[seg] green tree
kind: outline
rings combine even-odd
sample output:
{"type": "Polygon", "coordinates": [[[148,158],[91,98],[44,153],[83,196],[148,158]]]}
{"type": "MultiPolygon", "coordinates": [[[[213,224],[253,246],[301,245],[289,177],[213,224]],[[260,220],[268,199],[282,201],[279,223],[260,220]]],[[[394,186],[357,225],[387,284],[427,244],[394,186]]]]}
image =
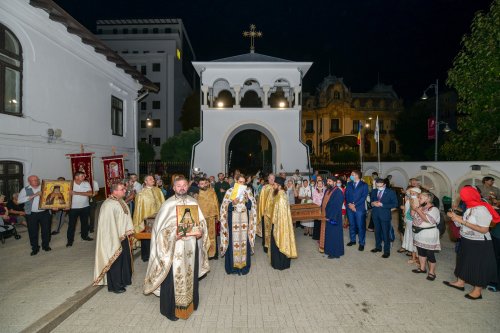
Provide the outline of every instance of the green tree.
{"type": "Polygon", "coordinates": [[[192,94],[185,99],[182,109],[182,112],[179,121],[181,122],[183,130],[188,130],[192,129],[196,127],[200,127],[200,90],[195,90],[192,94]]]}
{"type": "Polygon", "coordinates": [[[200,128],[194,128],[189,130],[180,132],[179,134],[168,139],[162,144],[161,149],[161,160],[164,161],[185,162],[189,162],[191,158],[192,148],[195,143],[200,139],[200,128]]]}
{"type": "Polygon", "coordinates": [[[488,13],[479,12],[475,15],[471,27],[471,33],[462,38],[462,48],[454,60],[452,69],[449,70],[447,84],[456,89],[459,98],[458,109],[460,116],[457,123],[458,131],[450,135],[443,146],[441,152],[444,158],[451,160],[500,160],[500,146],[497,142],[500,132],[500,0],[494,0],[488,13]]]}
{"type": "Polygon", "coordinates": [[[430,116],[433,115],[434,109],[430,104],[423,101],[419,101],[403,111],[399,114],[395,131],[395,136],[400,144],[400,150],[402,155],[408,160],[430,160],[434,151],[434,141],[428,140],[427,137],[427,121],[430,116]]]}
{"type": "Polygon", "coordinates": [[[149,143],[140,141],[138,144],[138,148],[140,156],[140,161],[143,162],[149,162],[154,161],[155,155],[156,153],[153,146],[149,143]]]}

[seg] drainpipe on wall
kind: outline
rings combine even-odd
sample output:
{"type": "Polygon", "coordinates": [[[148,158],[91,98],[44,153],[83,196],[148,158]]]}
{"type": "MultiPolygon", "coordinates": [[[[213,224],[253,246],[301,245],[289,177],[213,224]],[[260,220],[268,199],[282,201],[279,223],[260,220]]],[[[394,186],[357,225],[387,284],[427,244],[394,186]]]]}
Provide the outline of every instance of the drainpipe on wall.
{"type": "Polygon", "coordinates": [[[141,93],[141,91],[138,92],[138,96],[135,100],[133,108],[134,128],[134,150],[135,154],[134,165],[135,173],[139,175],[139,162],[138,141],[138,125],[139,127],[138,118],[138,103],[143,99],[149,94],[149,90],[146,89],[145,91],[141,93]]]}
{"type": "MultiPolygon", "coordinates": [[[[203,73],[206,69],[207,68],[202,68],[199,75],[200,77],[200,87],[199,91],[200,95],[200,138],[192,147],[192,153],[190,169],[189,174],[189,178],[193,177],[192,176],[192,172],[195,166],[194,167],[195,153],[195,147],[203,141],[203,125],[202,106],[203,92],[201,88],[203,82],[202,79],[203,73]]],[[[208,92],[206,98],[208,99],[208,92]]],[[[196,166],[199,167],[201,166],[196,166]]]]}

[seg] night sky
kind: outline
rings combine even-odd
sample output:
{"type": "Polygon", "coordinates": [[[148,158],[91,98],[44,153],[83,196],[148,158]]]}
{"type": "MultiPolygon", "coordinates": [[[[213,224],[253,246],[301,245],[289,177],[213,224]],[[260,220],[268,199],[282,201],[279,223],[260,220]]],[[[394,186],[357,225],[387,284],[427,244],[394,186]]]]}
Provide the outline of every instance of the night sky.
{"type": "Polygon", "coordinates": [[[313,61],[314,65],[304,79],[305,91],[313,92],[324,76],[328,75],[330,61],[332,74],[344,78],[344,82],[355,92],[366,91],[376,84],[378,74],[381,82],[392,85],[399,96],[410,102],[419,97],[424,89],[437,78],[443,83],[455,55],[459,52],[462,35],[469,32],[475,11],[488,9],[491,0],[332,0],[300,1],[294,0],[214,1],[196,1],[182,0],[174,1],[88,0],[84,1],[66,0],[56,0],[57,3],[91,31],[95,32],[95,21],[100,19],[141,18],[179,18],[183,20],[198,61],[207,61],[249,52],[249,40],[242,37],[242,33],[253,22],[265,36],[256,40],[256,52],[296,61],[313,61]]]}

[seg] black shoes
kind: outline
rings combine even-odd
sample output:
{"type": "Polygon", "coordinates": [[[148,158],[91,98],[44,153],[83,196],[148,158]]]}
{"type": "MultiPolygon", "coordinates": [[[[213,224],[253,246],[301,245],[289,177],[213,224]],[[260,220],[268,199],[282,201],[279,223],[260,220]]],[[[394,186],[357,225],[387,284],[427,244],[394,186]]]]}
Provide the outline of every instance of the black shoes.
{"type": "Polygon", "coordinates": [[[43,250],[47,252],[53,250],[49,247],[44,247],[43,250]]]}
{"type": "Polygon", "coordinates": [[[34,248],[30,254],[32,256],[37,255],[39,252],[39,248],[36,248],[35,250],[34,248]]]}
{"type": "Polygon", "coordinates": [[[121,288],[117,290],[109,290],[109,291],[114,293],[119,294],[126,292],[126,289],[125,288],[121,288]]]}
{"type": "Polygon", "coordinates": [[[373,253],[382,252],[382,250],[380,249],[375,248],[370,251],[373,253]]]}
{"type": "Polygon", "coordinates": [[[82,240],[89,241],[93,241],[93,238],[92,238],[88,236],[84,238],[82,238],[82,240]]]}
{"type": "Polygon", "coordinates": [[[465,294],[467,295],[464,295],[464,297],[470,300],[477,300],[482,299],[482,295],[477,296],[479,297],[474,297],[469,294],[465,294]]]}
{"type": "Polygon", "coordinates": [[[52,235],[56,235],[60,233],[58,231],[54,231],[50,234],[52,235]]]}
{"type": "Polygon", "coordinates": [[[360,251],[364,251],[364,245],[359,245],[358,250],[360,251]]]}
{"type": "Polygon", "coordinates": [[[352,242],[352,241],[346,244],[348,246],[352,246],[356,244],[356,242],[352,242]]]}
{"type": "Polygon", "coordinates": [[[458,290],[463,291],[466,289],[463,287],[461,287],[453,285],[448,281],[443,281],[443,284],[449,287],[451,287],[458,290]]]}
{"type": "Polygon", "coordinates": [[[67,249],[69,247],[72,247],[73,243],[74,242],[68,242],[66,245],[67,249]]]}
{"type": "Polygon", "coordinates": [[[390,253],[384,253],[382,256],[382,258],[389,258],[390,257],[390,253]]]}
{"type": "Polygon", "coordinates": [[[327,258],[330,259],[338,259],[341,257],[329,255],[328,256],[327,258]]]}

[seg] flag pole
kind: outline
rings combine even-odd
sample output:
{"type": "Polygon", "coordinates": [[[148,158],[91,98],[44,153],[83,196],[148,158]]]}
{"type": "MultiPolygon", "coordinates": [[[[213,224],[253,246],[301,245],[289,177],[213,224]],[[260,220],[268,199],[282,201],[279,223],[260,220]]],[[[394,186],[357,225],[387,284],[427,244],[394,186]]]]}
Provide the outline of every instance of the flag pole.
{"type": "Polygon", "coordinates": [[[360,140],[359,141],[360,162],[360,171],[363,172],[363,162],[362,147],[363,139],[362,132],[362,128],[363,128],[361,124],[361,119],[358,127],[360,140]]]}
{"type": "Polygon", "coordinates": [[[380,132],[378,116],[377,115],[376,122],[377,140],[377,149],[378,167],[378,171],[379,175],[383,174],[381,172],[380,152],[380,132]]]}

